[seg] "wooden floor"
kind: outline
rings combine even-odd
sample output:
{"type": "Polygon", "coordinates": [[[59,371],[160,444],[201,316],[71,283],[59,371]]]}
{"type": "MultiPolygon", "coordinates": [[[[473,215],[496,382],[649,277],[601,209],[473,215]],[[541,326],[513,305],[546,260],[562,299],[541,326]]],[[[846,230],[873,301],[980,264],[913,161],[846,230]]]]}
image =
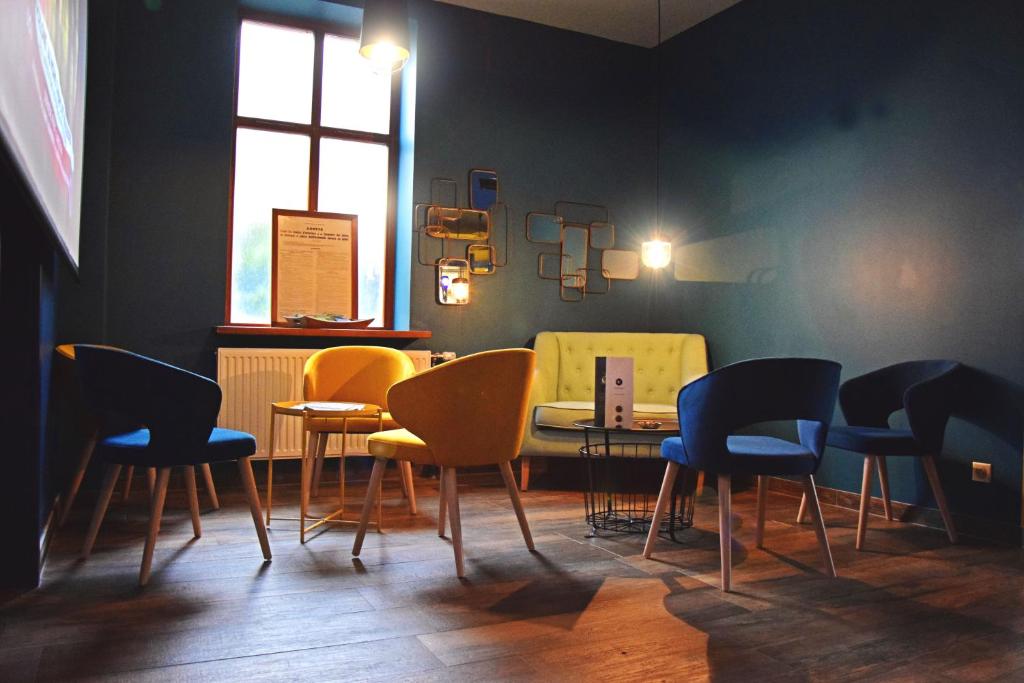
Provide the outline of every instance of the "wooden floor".
{"type": "MultiPolygon", "coordinates": [[[[352,530],[335,528],[300,546],[295,522],[275,522],[270,535],[275,559],[264,565],[242,493],[223,483],[221,511],[203,513],[203,538],[194,541],[182,490],[171,493],[148,588],[135,586],[145,530],[145,503],[140,494],[127,504],[114,504],[89,562],[75,559],[90,510],[88,500],[53,542],[41,588],[0,606],[0,680],[68,680],[94,677],[121,680],[401,680],[405,681],[566,680],[637,680],[790,681],[821,680],[940,681],[1024,680],[1024,553],[971,540],[950,547],[941,531],[872,519],[865,552],[853,551],[855,514],[833,507],[825,511],[839,579],[824,578],[812,527],[794,525],[798,500],[774,493],[770,496],[765,551],[753,548],[753,495],[743,492],[734,499],[734,594],[718,591],[717,513],[713,490],[697,503],[696,527],[684,533],[682,545],[662,540],[651,562],[640,559],[642,537],[616,535],[586,540],[580,494],[534,490],[523,495],[538,552],[527,552],[499,479],[460,487],[468,578],[457,580],[449,541],[436,537],[437,481],[417,479],[420,515],[407,516],[392,471],[388,481],[385,534],[368,533],[361,559],[351,558],[352,530]]],[[[295,488],[277,487],[274,495],[295,510],[295,488]]]]}

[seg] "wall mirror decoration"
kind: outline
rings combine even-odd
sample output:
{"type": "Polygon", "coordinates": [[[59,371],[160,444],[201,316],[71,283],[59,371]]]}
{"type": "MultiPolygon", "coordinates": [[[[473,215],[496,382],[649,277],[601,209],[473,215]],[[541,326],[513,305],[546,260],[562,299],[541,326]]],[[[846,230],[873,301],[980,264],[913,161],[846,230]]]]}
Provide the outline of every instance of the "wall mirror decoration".
{"type": "Polygon", "coordinates": [[[584,270],[583,275],[585,279],[584,284],[584,293],[588,295],[594,294],[599,295],[607,294],[610,290],[610,280],[601,268],[595,268],[591,267],[584,270]]]}
{"type": "Polygon", "coordinates": [[[495,256],[495,248],[489,244],[472,244],[467,246],[467,258],[470,273],[476,275],[483,275],[492,274],[496,271],[495,256]]]}
{"type": "Polygon", "coordinates": [[[488,212],[471,209],[454,208],[437,206],[429,206],[426,211],[426,234],[432,237],[461,240],[478,241],[485,241],[489,239],[490,233],[490,216],[488,212]]]}
{"type": "Polygon", "coordinates": [[[586,281],[587,269],[580,269],[573,273],[564,274],[560,279],[560,289],[559,293],[560,299],[565,302],[582,302],[586,293],[586,281]]]}
{"type": "Polygon", "coordinates": [[[605,249],[601,255],[601,266],[604,276],[609,279],[626,280],[636,280],[640,274],[640,259],[637,252],[629,250],[605,249]]]}
{"type": "Polygon", "coordinates": [[[470,291],[469,287],[470,269],[469,263],[466,259],[448,258],[441,258],[437,264],[437,302],[443,305],[464,305],[470,302],[470,291]]]}
{"type": "Polygon", "coordinates": [[[597,250],[605,250],[613,248],[615,244],[615,226],[611,223],[603,221],[591,222],[589,228],[589,240],[591,248],[597,250]]]}
{"type": "MultiPolygon", "coordinates": [[[[469,174],[471,208],[459,207],[458,183],[448,178],[433,178],[430,184],[430,202],[414,204],[415,244],[416,259],[419,264],[436,268],[436,302],[445,305],[461,305],[469,302],[470,274],[489,275],[508,264],[511,246],[509,206],[500,200],[496,172],[482,169],[472,169],[469,174]],[[453,240],[470,242],[462,252],[452,256],[449,243],[453,240]],[[431,256],[432,244],[440,245],[439,255],[431,256]],[[504,251],[499,251],[502,231],[504,235],[504,251]]],[[[559,277],[560,271],[556,270],[555,279],[559,277]]]]}
{"type": "Polygon", "coordinates": [[[564,301],[579,302],[588,294],[605,294],[610,290],[610,279],[604,271],[605,266],[590,268],[589,250],[593,249],[602,253],[613,248],[615,244],[615,225],[611,222],[608,208],[600,205],[570,201],[557,201],[552,212],[535,211],[527,213],[525,223],[526,238],[528,242],[559,245],[559,254],[547,252],[538,254],[538,276],[542,279],[559,281],[560,299],[564,301]]]}
{"type": "Polygon", "coordinates": [[[470,208],[482,211],[487,211],[498,202],[498,179],[496,171],[484,169],[472,169],[469,174],[469,188],[470,208]]]}
{"type": "Polygon", "coordinates": [[[610,221],[609,211],[605,206],[587,203],[561,200],[555,203],[554,213],[562,217],[565,222],[586,225],[596,222],[605,223],[610,221]]]}
{"type": "Polygon", "coordinates": [[[563,288],[584,288],[586,283],[586,271],[588,264],[589,229],[586,225],[564,224],[562,229],[561,250],[561,279],[563,288]]]}
{"type": "Polygon", "coordinates": [[[538,256],[538,275],[541,279],[559,281],[561,280],[563,270],[561,264],[564,259],[561,253],[541,252],[538,256]]]}
{"type": "Polygon", "coordinates": [[[539,212],[529,212],[526,218],[526,239],[531,242],[553,244],[559,244],[561,240],[561,234],[563,219],[558,215],[539,212]]]}

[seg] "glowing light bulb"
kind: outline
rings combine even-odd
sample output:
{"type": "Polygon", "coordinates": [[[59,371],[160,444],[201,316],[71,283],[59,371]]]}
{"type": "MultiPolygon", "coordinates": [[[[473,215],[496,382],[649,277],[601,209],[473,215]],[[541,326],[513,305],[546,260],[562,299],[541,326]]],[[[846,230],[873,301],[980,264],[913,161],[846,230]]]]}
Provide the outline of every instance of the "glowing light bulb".
{"type": "Polygon", "coordinates": [[[370,62],[374,70],[395,72],[399,70],[404,66],[410,55],[408,50],[395,44],[389,40],[380,41],[362,46],[358,52],[370,62]]]}
{"type": "Polygon", "coordinates": [[[657,269],[666,267],[671,261],[671,243],[659,239],[655,239],[642,243],[641,255],[641,259],[644,265],[650,268],[657,269]]]}
{"type": "Polygon", "coordinates": [[[451,289],[452,296],[457,303],[467,303],[469,300],[469,278],[457,277],[452,280],[451,289]]]}

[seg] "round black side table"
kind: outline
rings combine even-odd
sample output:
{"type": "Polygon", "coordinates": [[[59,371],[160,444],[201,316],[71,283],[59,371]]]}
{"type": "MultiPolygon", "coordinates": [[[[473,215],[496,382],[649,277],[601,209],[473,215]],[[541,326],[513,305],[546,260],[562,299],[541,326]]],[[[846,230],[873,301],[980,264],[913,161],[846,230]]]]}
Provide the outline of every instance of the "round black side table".
{"type": "MultiPolygon", "coordinates": [[[[585,445],[578,450],[587,463],[587,488],[584,495],[586,521],[589,527],[588,538],[596,536],[599,530],[627,533],[648,534],[658,494],[657,489],[650,491],[649,477],[635,476],[639,461],[660,460],[660,440],[648,441],[637,440],[637,436],[667,437],[679,434],[679,422],[639,420],[625,426],[598,426],[593,419],[573,423],[584,432],[585,445]]],[[[696,481],[693,471],[686,470],[683,477],[678,477],[668,511],[664,518],[660,532],[677,542],[676,531],[692,527],[696,481]]]]}

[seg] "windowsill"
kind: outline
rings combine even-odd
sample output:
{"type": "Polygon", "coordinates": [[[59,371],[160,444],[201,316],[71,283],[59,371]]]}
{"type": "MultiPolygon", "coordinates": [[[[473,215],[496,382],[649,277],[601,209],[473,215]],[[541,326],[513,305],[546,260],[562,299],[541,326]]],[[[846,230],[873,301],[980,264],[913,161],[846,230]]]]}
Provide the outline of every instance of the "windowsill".
{"type": "Polygon", "coordinates": [[[433,332],[425,330],[392,330],[376,328],[346,329],[279,327],[264,325],[220,325],[215,328],[217,335],[257,336],[306,337],[338,337],[380,339],[426,339],[431,338],[433,332]]]}

